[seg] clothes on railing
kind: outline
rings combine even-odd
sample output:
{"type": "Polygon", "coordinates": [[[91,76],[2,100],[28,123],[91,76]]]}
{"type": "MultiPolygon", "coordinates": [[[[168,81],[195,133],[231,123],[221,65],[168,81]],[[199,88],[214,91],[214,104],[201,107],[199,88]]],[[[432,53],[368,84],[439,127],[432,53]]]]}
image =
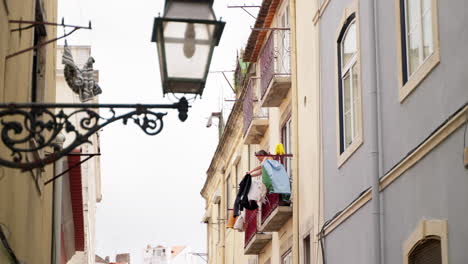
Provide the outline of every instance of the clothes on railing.
{"type": "Polygon", "coordinates": [[[65,66],[64,69],[64,73],[65,79],[69,87],[78,95],[81,102],[85,102],[91,100],[96,96],[102,93],[102,91],[99,85],[94,79],[94,75],[93,64],[95,61],[93,57],[89,57],[83,68],[79,69],[75,63],[72,56],[71,51],[66,42],[65,43],[64,52],[62,58],[62,62],[65,66]]]}
{"type": "Polygon", "coordinates": [[[266,159],[262,164],[262,181],[265,185],[270,193],[274,193],[287,194],[291,194],[291,188],[288,174],[286,170],[282,164],[276,160],[266,159]]]}
{"type": "Polygon", "coordinates": [[[254,201],[258,204],[260,204],[264,202],[267,194],[267,189],[266,187],[261,180],[257,177],[256,177],[252,179],[252,183],[250,189],[248,193],[248,198],[250,201],[254,201]]]}
{"type": "Polygon", "coordinates": [[[245,175],[241,182],[240,181],[239,189],[234,205],[234,216],[239,216],[239,212],[244,210],[244,208],[249,210],[253,210],[258,208],[258,204],[254,201],[249,200],[248,196],[252,182],[252,178],[250,174],[246,174],[248,175],[245,175]]]}
{"type": "Polygon", "coordinates": [[[236,221],[233,228],[239,231],[239,232],[243,232],[245,229],[245,216],[246,210],[242,211],[240,215],[236,218],[236,221]]]}

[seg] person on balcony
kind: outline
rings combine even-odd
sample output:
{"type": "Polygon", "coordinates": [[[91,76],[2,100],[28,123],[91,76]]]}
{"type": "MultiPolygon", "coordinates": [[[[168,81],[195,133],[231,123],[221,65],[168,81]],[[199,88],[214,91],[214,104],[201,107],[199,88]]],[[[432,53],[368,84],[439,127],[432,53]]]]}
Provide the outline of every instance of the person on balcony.
{"type": "Polygon", "coordinates": [[[256,167],[247,173],[253,177],[257,177],[262,176],[262,181],[270,193],[277,193],[289,195],[291,192],[289,177],[283,165],[279,162],[273,159],[269,153],[264,150],[259,150],[255,154],[260,163],[260,165],[256,167]]]}
{"type": "Polygon", "coordinates": [[[249,174],[253,177],[257,177],[262,175],[262,165],[265,160],[270,159],[270,160],[272,159],[268,153],[264,150],[263,149],[256,152],[255,153],[256,156],[260,163],[260,165],[249,171],[245,174],[249,174]]]}

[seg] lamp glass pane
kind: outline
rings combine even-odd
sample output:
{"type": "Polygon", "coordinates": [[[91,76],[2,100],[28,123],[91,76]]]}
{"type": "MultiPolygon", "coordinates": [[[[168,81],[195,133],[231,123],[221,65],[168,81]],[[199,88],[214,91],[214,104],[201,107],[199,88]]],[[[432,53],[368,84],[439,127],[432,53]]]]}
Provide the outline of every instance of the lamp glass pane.
{"type": "Polygon", "coordinates": [[[196,19],[211,20],[215,20],[214,14],[211,7],[207,1],[193,2],[175,1],[171,1],[166,13],[164,17],[173,18],[196,19]]]}
{"type": "Polygon", "coordinates": [[[209,62],[210,53],[213,43],[213,35],[215,26],[211,24],[176,22],[166,22],[164,25],[164,46],[166,55],[167,73],[168,78],[180,78],[203,79],[207,70],[207,65],[209,62]]]}

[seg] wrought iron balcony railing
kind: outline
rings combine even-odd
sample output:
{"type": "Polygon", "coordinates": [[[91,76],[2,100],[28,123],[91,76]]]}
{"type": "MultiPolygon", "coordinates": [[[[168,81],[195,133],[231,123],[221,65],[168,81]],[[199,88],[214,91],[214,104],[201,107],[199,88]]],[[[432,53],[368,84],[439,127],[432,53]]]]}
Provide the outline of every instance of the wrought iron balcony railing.
{"type": "Polygon", "coordinates": [[[260,56],[261,80],[261,93],[262,99],[265,94],[272,80],[276,76],[291,76],[290,57],[291,53],[290,44],[290,30],[274,30],[270,35],[265,45],[264,46],[260,56]]]}
{"type": "Polygon", "coordinates": [[[243,129],[244,135],[245,135],[252,121],[254,116],[253,114],[254,106],[253,85],[253,80],[249,80],[251,81],[248,81],[248,84],[246,92],[243,103],[243,129]]]}
{"type": "Polygon", "coordinates": [[[257,232],[258,231],[257,224],[257,219],[258,209],[254,210],[247,210],[245,219],[246,227],[244,232],[245,234],[245,242],[244,244],[246,247],[253,238],[257,232]]]}
{"type": "Polygon", "coordinates": [[[268,115],[269,113],[267,108],[262,108],[258,103],[257,96],[255,96],[255,79],[252,78],[248,81],[246,94],[244,98],[243,105],[243,131],[245,136],[252,122],[255,118],[264,119],[268,119],[268,115]]]}
{"type": "Polygon", "coordinates": [[[276,193],[268,193],[267,196],[266,202],[263,203],[261,207],[261,219],[262,225],[265,221],[271,214],[279,205],[280,203],[281,195],[276,193]]]}

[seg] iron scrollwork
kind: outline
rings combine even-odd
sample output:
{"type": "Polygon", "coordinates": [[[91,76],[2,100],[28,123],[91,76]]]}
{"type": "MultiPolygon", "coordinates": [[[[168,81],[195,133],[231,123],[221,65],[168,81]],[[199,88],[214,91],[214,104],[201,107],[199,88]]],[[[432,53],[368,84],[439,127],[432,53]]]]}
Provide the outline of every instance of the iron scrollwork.
{"type": "Polygon", "coordinates": [[[55,104],[28,103],[24,104],[0,104],[0,134],[3,144],[0,148],[0,166],[28,170],[41,167],[54,162],[66,155],[82,144],[91,143],[88,138],[104,127],[119,120],[125,125],[130,121],[137,125],[148,135],[158,135],[163,128],[163,117],[168,113],[154,112],[153,109],[177,109],[179,113],[179,120],[186,121],[189,105],[186,99],[182,98],[179,102],[172,104],[55,104]],[[73,142],[62,148],[57,143],[57,137],[63,133],[73,135],[73,142]],[[103,108],[109,109],[110,116],[106,117],[96,110],[103,108]],[[125,114],[118,114],[115,109],[133,109],[125,114]],[[41,156],[37,153],[48,150],[50,154],[41,156]]]}

